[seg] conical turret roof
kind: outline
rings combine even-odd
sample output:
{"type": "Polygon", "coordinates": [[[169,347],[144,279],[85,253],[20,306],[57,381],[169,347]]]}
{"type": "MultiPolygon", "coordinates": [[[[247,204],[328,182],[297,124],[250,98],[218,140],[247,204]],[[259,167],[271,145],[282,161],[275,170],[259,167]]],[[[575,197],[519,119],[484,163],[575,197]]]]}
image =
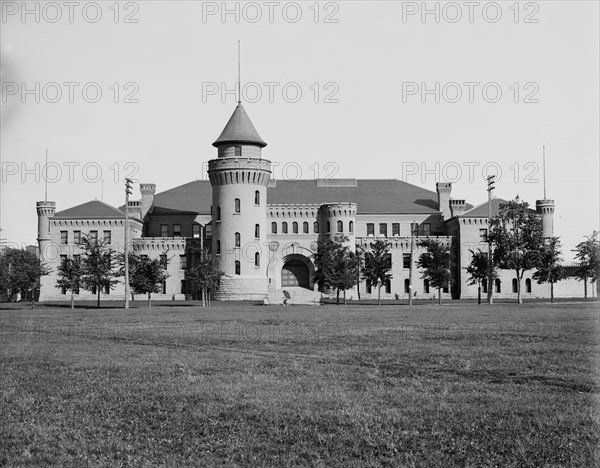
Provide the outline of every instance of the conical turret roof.
{"type": "Polygon", "coordinates": [[[216,147],[228,143],[241,143],[255,145],[260,147],[264,147],[268,144],[262,140],[248,116],[242,105],[238,104],[220,136],[212,145],[216,147]]]}

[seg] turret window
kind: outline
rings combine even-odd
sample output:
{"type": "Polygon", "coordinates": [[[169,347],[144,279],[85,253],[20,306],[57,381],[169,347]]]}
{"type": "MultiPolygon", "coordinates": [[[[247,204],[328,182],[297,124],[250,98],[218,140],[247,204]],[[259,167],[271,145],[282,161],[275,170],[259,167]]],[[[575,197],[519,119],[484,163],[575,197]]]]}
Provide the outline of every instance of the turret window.
{"type": "Polygon", "coordinates": [[[216,242],[216,254],[219,255],[221,254],[221,242],[222,241],[218,240],[216,242]]]}
{"type": "Polygon", "coordinates": [[[293,222],[292,227],[294,235],[295,234],[299,233],[298,232],[298,224],[297,222],[293,222]]]}
{"type": "Polygon", "coordinates": [[[235,213],[239,213],[241,212],[241,208],[240,199],[238,198],[236,198],[234,202],[235,212],[235,213]]]}
{"type": "Polygon", "coordinates": [[[355,222],[351,221],[349,223],[349,232],[352,233],[354,232],[354,223],[355,222]]]}
{"type": "Polygon", "coordinates": [[[304,234],[308,234],[309,232],[309,226],[308,222],[304,222],[303,225],[303,232],[304,234]]]}
{"type": "Polygon", "coordinates": [[[260,255],[257,251],[255,254],[255,265],[256,267],[260,266],[260,255]]]}
{"type": "Polygon", "coordinates": [[[329,233],[330,231],[330,223],[328,220],[326,223],[326,233],[329,233]]]}
{"type": "Polygon", "coordinates": [[[257,189],[257,191],[255,191],[255,205],[260,205],[260,193],[257,189]]]}
{"type": "Polygon", "coordinates": [[[241,265],[240,261],[235,261],[235,275],[241,275],[241,265]]]}
{"type": "Polygon", "coordinates": [[[235,247],[241,247],[241,237],[239,232],[236,232],[235,235],[235,247]]]}
{"type": "Polygon", "coordinates": [[[242,155],[242,147],[240,146],[235,146],[234,149],[234,153],[236,157],[241,157],[242,155]]]}
{"type": "Polygon", "coordinates": [[[272,222],[271,226],[272,230],[273,235],[274,234],[277,234],[278,229],[277,228],[277,224],[276,222],[272,222]]]}
{"type": "Polygon", "coordinates": [[[221,211],[220,207],[217,207],[216,210],[216,220],[219,221],[221,220],[221,211]]]}
{"type": "Polygon", "coordinates": [[[343,233],[343,223],[340,219],[340,221],[337,221],[337,232],[341,233],[342,231],[343,233]]]}
{"type": "Polygon", "coordinates": [[[260,226],[261,225],[257,224],[255,226],[255,238],[260,238],[260,226]]]}
{"type": "Polygon", "coordinates": [[[287,222],[283,222],[282,225],[282,232],[283,234],[287,234],[288,232],[288,226],[287,222]]]}
{"type": "Polygon", "coordinates": [[[319,224],[318,222],[314,222],[313,225],[313,232],[315,233],[319,233],[319,224]]]}

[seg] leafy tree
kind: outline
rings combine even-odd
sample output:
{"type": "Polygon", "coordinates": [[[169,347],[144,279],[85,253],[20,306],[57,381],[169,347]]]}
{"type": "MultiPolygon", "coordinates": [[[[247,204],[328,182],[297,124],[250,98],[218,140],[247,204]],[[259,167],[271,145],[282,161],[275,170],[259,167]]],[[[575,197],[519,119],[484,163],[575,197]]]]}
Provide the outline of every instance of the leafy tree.
{"type": "Polygon", "coordinates": [[[148,308],[151,308],[151,293],[160,293],[162,284],[169,276],[165,269],[166,265],[165,260],[157,259],[151,259],[146,256],[139,256],[134,254],[129,257],[129,267],[130,273],[129,278],[129,282],[133,293],[138,294],[147,294],[147,300],[148,308]]]}
{"type": "Polygon", "coordinates": [[[74,309],[74,294],[79,292],[81,286],[82,268],[80,256],[73,258],[64,258],[59,266],[57,270],[58,276],[56,287],[71,292],[71,308],[74,309]]]}
{"type": "Polygon", "coordinates": [[[362,267],[362,274],[364,279],[370,282],[378,287],[378,305],[380,305],[380,294],[382,286],[386,284],[387,281],[392,279],[391,269],[392,267],[391,256],[389,252],[390,248],[390,244],[382,240],[378,240],[370,244],[370,251],[365,253],[364,263],[362,267]]]}
{"type": "Polygon", "coordinates": [[[195,287],[202,291],[202,307],[210,306],[210,292],[218,288],[223,272],[217,270],[214,258],[211,252],[207,249],[192,248],[190,251],[194,263],[188,267],[185,274],[186,280],[195,287]]]}
{"type": "Polygon", "coordinates": [[[575,258],[580,262],[575,274],[579,281],[584,281],[584,294],[587,299],[587,281],[590,280],[590,282],[598,288],[598,279],[600,267],[599,262],[600,252],[599,231],[594,231],[591,235],[586,236],[586,240],[578,244],[575,250],[576,254],[575,258]]]}
{"type": "Polygon", "coordinates": [[[525,271],[533,269],[538,266],[544,243],[541,221],[535,212],[530,210],[527,202],[522,202],[518,198],[502,205],[501,203],[498,217],[492,220],[490,236],[490,240],[493,244],[494,260],[500,268],[514,271],[517,279],[518,304],[522,304],[521,283],[525,271]]]}
{"type": "Polygon", "coordinates": [[[451,256],[450,247],[434,239],[427,239],[418,242],[418,245],[427,249],[419,257],[416,264],[418,268],[424,269],[421,278],[429,280],[430,285],[438,289],[438,303],[442,305],[442,288],[451,282],[451,275],[450,271],[451,263],[451,256]]]}
{"type": "MultiPolygon", "coordinates": [[[[465,268],[469,278],[467,284],[472,285],[478,285],[478,304],[481,304],[481,285],[483,280],[488,280],[489,266],[488,257],[487,253],[480,250],[476,252],[470,251],[472,258],[470,264],[465,268]]],[[[497,269],[492,265],[492,279],[497,277],[497,269]]],[[[487,286],[491,288],[491,285],[487,286]]]]}
{"type": "Polygon", "coordinates": [[[16,300],[19,293],[23,301],[26,297],[31,293],[32,307],[34,306],[35,294],[35,290],[39,288],[41,276],[48,275],[52,270],[42,263],[34,253],[22,249],[6,248],[0,258],[0,287],[10,301],[16,300]]]}
{"type": "Polygon", "coordinates": [[[548,242],[543,245],[536,272],[532,276],[533,279],[537,280],[538,284],[546,283],[550,283],[551,291],[551,303],[554,303],[554,283],[555,283],[566,277],[564,269],[560,264],[562,260],[561,256],[560,241],[556,236],[548,240],[548,242]]]}
{"type": "Polygon", "coordinates": [[[107,241],[103,240],[91,241],[87,235],[82,238],[82,269],[81,284],[83,288],[91,292],[97,291],[97,307],[100,308],[100,295],[102,289],[112,289],[119,281],[117,277],[121,276],[121,271],[117,268],[119,263],[119,257],[107,241]]]}
{"type": "Polygon", "coordinates": [[[344,304],[346,304],[346,291],[356,285],[356,281],[359,271],[360,260],[358,255],[351,251],[349,247],[342,244],[348,238],[340,236],[335,241],[330,240],[324,243],[320,244],[317,250],[313,255],[313,259],[316,268],[314,279],[321,288],[328,288],[335,289],[337,294],[336,304],[339,304],[340,291],[343,291],[344,297],[344,304]]]}

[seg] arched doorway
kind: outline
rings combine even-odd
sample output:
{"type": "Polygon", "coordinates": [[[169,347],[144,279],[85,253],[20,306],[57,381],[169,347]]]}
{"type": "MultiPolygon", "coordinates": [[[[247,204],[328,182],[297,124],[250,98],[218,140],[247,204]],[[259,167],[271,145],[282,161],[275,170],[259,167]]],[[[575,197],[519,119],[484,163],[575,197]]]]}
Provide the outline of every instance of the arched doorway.
{"type": "Polygon", "coordinates": [[[281,272],[281,287],[296,287],[309,288],[310,280],[309,269],[306,263],[300,260],[288,260],[283,266],[281,272]]]}

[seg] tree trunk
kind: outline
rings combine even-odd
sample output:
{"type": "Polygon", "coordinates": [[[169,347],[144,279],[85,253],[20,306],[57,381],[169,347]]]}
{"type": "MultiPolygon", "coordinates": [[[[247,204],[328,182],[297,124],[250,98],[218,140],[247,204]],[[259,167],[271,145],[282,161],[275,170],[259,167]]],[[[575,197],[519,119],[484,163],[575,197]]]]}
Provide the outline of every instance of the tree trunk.
{"type": "Polygon", "coordinates": [[[440,288],[438,288],[438,304],[441,305],[442,305],[442,289],[440,288]]]}
{"type": "Polygon", "coordinates": [[[74,292],[75,291],[71,290],[71,308],[73,311],[74,307],[74,292]]]}
{"type": "Polygon", "coordinates": [[[339,302],[340,290],[341,289],[337,288],[336,304],[337,305],[339,305],[339,302]]]}
{"type": "Polygon", "coordinates": [[[100,306],[100,287],[98,287],[97,294],[97,307],[99,310],[100,306]]]}
{"type": "Polygon", "coordinates": [[[518,304],[523,304],[523,302],[521,294],[521,279],[523,274],[520,275],[518,270],[516,271],[517,275],[517,290],[518,300],[518,304]]]}
{"type": "Polygon", "coordinates": [[[552,281],[550,282],[551,290],[551,303],[554,303],[554,282],[552,281]]]}
{"type": "Polygon", "coordinates": [[[481,303],[481,282],[479,282],[478,285],[478,305],[482,304],[481,303]]]}
{"type": "Polygon", "coordinates": [[[587,277],[584,277],[584,298],[587,298],[587,277]]]}
{"type": "Polygon", "coordinates": [[[380,298],[381,286],[379,286],[378,289],[378,305],[381,305],[380,298]]]}
{"type": "Polygon", "coordinates": [[[149,310],[151,307],[151,293],[148,293],[148,296],[147,303],[149,310]]]}
{"type": "Polygon", "coordinates": [[[346,295],[346,291],[345,289],[343,293],[344,305],[347,305],[346,295]]]}

